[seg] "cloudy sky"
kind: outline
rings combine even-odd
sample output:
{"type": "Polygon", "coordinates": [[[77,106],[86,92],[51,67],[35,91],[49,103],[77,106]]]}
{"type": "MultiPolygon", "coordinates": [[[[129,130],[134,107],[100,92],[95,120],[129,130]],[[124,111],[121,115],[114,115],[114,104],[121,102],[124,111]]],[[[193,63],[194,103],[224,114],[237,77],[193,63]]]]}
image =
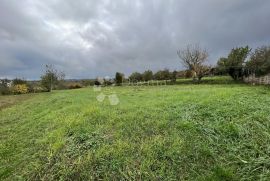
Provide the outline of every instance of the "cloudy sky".
{"type": "Polygon", "coordinates": [[[147,69],[156,70],[166,68],[179,70],[183,68],[177,56],[176,51],[188,44],[199,44],[210,52],[209,63],[215,63],[220,56],[226,56],[232,47],[247,45],[253,47],[270,44],[270,0],[264,0],[22,0],[0,0],[0,77],[6,77],[11,78],[18,77],[30,79],[38,79],[45,64],[53,64],[56,68],[65,72],[68,78],[94,78],[98,76],[112,76],[117,70],[127,75],[135,71],[142,71],[147,69]]]}

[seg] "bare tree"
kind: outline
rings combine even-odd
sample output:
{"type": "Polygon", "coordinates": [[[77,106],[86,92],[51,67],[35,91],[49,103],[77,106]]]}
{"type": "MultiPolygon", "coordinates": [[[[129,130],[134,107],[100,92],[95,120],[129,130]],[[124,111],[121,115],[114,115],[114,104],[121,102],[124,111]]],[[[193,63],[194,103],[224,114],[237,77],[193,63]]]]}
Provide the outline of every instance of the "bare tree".
{"type": "Polygon", "coordinates": [[[208,52],[204,49],[203,49],[198,45],[187,45],[186,47],[177,51],[177,54],[182,61],[182,63],[187,69],[192,71],[193,72],[193,76],[194,78],[199,80],[208,72],[205,68],[209,66],[204,65],[207,60],[208,56],[208,52]]]}

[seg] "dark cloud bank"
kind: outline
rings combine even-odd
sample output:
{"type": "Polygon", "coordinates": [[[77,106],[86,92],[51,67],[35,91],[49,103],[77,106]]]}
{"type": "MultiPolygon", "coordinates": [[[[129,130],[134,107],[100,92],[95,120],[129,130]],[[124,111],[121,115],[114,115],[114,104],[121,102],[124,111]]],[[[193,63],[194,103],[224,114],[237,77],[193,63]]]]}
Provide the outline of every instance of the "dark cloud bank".
{"type": "Polygon", "coordinates": [[[110,0],[94,0],[90,1],[80,0],[48,0],[44,1],[28,0],[23,1],[9,0],[0,0],[0,77],[24,77],[30,79],[38,79],[41,73],[42,66],[49,63],[54,65],[59,69],[65,71],[68,78],[93,78],[97,76],[113,75],[117,71],[128,74],[134,71],[142,71],[146,69],[156,70],[165,68],[174,69],[183,69],[176,54],[176,50],[188,44],[198,43],[210,52],[209,63],[215,63],[220,56],[225,56],[232,47],[246,45],[253,47],[270,44],[270,0],[264,0],[154,0],[110,0]]]}

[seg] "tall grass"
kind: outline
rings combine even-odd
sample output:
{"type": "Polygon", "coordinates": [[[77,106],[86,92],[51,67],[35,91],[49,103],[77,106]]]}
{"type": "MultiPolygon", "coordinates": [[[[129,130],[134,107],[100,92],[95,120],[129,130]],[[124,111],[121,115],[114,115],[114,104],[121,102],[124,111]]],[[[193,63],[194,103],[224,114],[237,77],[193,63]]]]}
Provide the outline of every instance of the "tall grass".
{"type": "Polygon", "coordinates": [[[230,84],[213,85],[202,84],[198,85],[178,85],[170,86],[102,88],[102,92],[106,95],[114,93],[119,97],[120,103],[115,106],[111,106],[107,98],[102,102],[97,102],[96,97],[100,92],[95,92],[90,88],[76,90],[56,91],[52,93],[35,95],[31,98],[2,109],[0,113],[0,176],[1,180],[60,180],[95,180],[99,179],[110,180],[264,180],[270,179],[270,94],[269,90],[263,87],[254,87],[246,85],[230,84]]]}

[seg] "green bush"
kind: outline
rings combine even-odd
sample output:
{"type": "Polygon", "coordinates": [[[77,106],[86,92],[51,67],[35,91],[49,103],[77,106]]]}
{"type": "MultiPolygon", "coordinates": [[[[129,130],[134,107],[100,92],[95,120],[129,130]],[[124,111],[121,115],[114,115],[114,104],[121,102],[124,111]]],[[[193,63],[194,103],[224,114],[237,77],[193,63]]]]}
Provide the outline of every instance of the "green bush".
{"type": "Polygon", "coordinates": [[[44,92],[48,91],[47,90],[40,86],[35,86],[32,88],[32,92],[37,93],[44,92]]]}
{"type": "Polygon", "coordinates": [[[21,84],[27,84],[27,81],[23,79],[17,78],[16,78],[12,80],[12,84],[13,86],[21,84]]]}
{"type": "Polygon", "coordinates": [[[117,72],[116,71],[115,79],[116,85],[121,85],[123,83],[124,79],[124,74],[117,72]]]}
{"type": "Polygon", "coordinates": [[[11,92],[8,85],[10,82],[8,79],[3,79],[1,80],[0,78],[0,95],[6,95],[11,94],[11,92]]]}
{"type": "Polygon", "coordinates": [[[69,84],[68,87],[70,89],[77,89],[82,88],[82,85],[77,83],[71,83],[73,84],[69,84]]]}
{"type": "Polygon", "coordinates": [[[5,86],[1,86],[0,84],[0,95],[6,95],[11,94],[11,92],[9,88],[5,86]]]}

